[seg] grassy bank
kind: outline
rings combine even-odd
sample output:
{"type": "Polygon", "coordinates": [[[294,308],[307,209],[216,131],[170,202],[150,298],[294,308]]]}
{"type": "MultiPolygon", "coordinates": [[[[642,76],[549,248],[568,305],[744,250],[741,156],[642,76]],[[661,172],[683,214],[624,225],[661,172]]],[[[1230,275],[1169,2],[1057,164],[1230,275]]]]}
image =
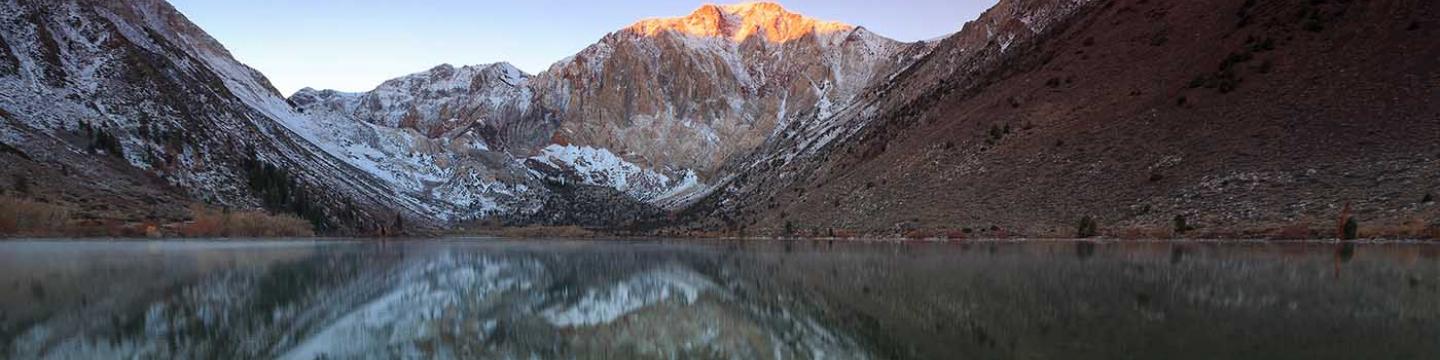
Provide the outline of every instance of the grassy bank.
{"type": "Polygon", "coordinates": [[[20,235],[57,233],[66,231],[70,226],[71,215],[72,211],[65,207],[16,198],[6,196],[0,198],[0,234],[20,235]]]}
{"type": "Polygon", "coordinates": [[[191,206],[192,221],[177,225],[179,235],[183,237],[305,237],[314,236],[314,231],[310,222],[290,214],[273,214],[257,211],[219,211],[199,206],[191,206]]]}
{"type": "Polygon", "coordinates": [[[82,213],[76,209],[66,206],[0,195],[0,237],[119,237],[130,238],[153,237],[305,237],[314,236],[314,230],[310,222],[288,214],[272,214],[261,211],[222,211],[194,204],[189,210],[190,218],[178,221],[150,220],[142,221],[86,218],[78,215],[82,213]]]}
{"type": "MultiPolygon", "coordinates": [[[[490,236],[512,238],[588,238],[600,237],[748,238],[853,239],[943,240],[1026,238],[1033,239],[1067,239],[1092,236],[1118,240],[1223,239],[1295,240],[1345,238],[1343,229],[1337,220],[1312,218],[1240,225],[1191,224],[1178,216],[1174,221],[1163,223],[1108,222],[1092,220],[1084,226],[1060,224],[1021,226],[990,225],[967,227],[933,227],[899,226],[889,229],[858,229],[817,227],[794,224],[773,228],[754,228],[741,231],[717,231],[673,229],[621,233],[571,226],[534,226],[512,227],[476,225],[461,227],[450,232],[430,235],[471,236],[490,236]]],[[[227,211],[196,204],[189,207],[188,218],[164,220],[95,219],[69,206],[0,195],[0,237],[60,237],[179,238],[304,237],[315,236],[311,222],[289,214],[273,214],[257,210],[227,211]]],[[[1417,211],[1385,219],[1360,219],[1354,235],[1356,239],[1440,240],[1440,208],[1425,208],[1417,211]]]]}

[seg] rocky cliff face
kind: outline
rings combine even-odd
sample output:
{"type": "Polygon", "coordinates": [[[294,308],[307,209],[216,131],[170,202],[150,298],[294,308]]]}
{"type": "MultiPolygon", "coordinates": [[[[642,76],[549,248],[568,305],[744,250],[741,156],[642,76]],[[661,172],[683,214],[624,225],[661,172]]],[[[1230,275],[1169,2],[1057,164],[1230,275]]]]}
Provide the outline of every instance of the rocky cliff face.
{"type": "Polygon", "coordinates": [[[929,49],[925,44],[903,44],[851,25],[817,20],[792,13],[771,2],[726,6],[707,5],[684,17],[645,20],[604,37],[600,42],[559,63],[535,79],[539,105],[552,112],[558,126],[553,137],[556,141],[595,146],[633,157],[637,163],[669,173],[684,169],[697,171],[704,180],[714,180],[722,163],[734,155],[751,151],[792,118],[802,116],[826,117],[843,109],[866,87],[893,74],[929,49]]]}
{"type": "Polygon", "coordinates": [[[295,132],[293,126],[304,122],[258,72],[236,62],[225,49],[163,1],[10,1],[0,3],[0,38],[4,38],[0,70],[0,141],[6,146],[4,175],[28,179],[30,196],[51,202],[73,204],[83,209],[81,216],[139,221],[182,218],[185,202],[200,201],[235,208],[263,208],[296,213],[331,231],[367,231],[382,219],[420,214],[430,200],[391,194],[380,181],[330,156],[295,132]]]}

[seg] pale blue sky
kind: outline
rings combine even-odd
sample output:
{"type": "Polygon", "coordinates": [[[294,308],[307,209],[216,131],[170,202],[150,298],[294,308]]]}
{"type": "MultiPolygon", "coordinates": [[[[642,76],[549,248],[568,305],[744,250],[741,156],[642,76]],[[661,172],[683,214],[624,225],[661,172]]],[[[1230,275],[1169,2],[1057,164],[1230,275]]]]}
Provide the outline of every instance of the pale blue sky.
{"type": "MultiPolygon", "coordinates": [[[[421,1],[369,0],[171,0],[175,7],[225,45],[241,61],[262,71],[286,96],[302,87],[356,91],[370,90],[385,80],[446,63],[461,65],[507,61],[533,74],[593,43],[606,34],[646,17],[684,16],[706,2],[729,3],[741,1],[673,1],[654,0],[636,1],[576,0],[484,1],[443,0],[421,1]]],[[[863,26],[879,34],[905,41],[925,40],[953,32],[993,4],[996,0],[781,0],[786,9],[813,17],[863,26]]]]}

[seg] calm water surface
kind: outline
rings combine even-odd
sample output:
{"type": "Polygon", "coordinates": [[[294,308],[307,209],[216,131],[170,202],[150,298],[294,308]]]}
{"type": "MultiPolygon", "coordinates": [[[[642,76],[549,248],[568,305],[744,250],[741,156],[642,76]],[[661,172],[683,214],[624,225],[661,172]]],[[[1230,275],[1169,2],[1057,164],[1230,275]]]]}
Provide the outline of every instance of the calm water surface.
{"type": "Polygon", "coordinates": [[[332,241],[0,242],[0,358],[474,358],[1215,358],[1440,358],[1440,246],[1414,244],[1340,246],[1326,243],[1132,243],[1052,242],[939,244],[635,241],[611,242],[476,240],[387,243],[332,241]]]}

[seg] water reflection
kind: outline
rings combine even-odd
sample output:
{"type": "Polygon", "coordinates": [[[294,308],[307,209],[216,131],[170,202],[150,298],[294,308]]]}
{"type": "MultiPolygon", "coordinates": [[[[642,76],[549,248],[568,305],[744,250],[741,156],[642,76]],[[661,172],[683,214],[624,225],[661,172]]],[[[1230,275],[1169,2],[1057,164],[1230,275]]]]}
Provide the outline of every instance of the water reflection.
{"type": "Polygon", "coordinates": [[[1295,243],[1124,243],[1074,242],[923,244],[856,244],[828,242],[589,242],[435,241],[381,244],[354,242],[0,243],[0,341],[9,358],[222,357],[310,359],[320,357],[760,358],[1161,357],[1301,357],[1432,358],[1440,353],[1440,266],[1434,246],[1295,243]]]}

